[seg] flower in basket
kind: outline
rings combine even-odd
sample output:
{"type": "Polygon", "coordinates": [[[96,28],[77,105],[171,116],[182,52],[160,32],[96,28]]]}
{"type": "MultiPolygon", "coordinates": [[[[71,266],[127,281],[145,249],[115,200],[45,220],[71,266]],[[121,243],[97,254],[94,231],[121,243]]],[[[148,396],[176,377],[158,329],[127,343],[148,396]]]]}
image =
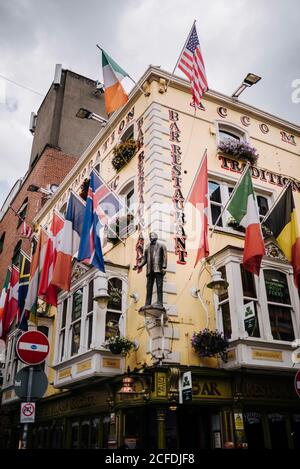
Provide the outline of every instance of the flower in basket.
{"type": "Polygon", "coordinates": [[[221,141],[218,146],[218,150],[219,150],[223,153],[230,155],[238,159],[250,161],[254,165],[256,163],[259,156],[256,149],[249,144],[245,142],[240,141],[233,139],[226,139],[225,141],[221,141]]]}
{"type": "Polygon", "coordinates": [[[244,232],[247,230],[237,222],[233,217],[229,217],[227,221],[227,226],[231,227],[235,230],[242,232],[244,232]]]}
{"type": "Polygon", "coordinates": [[[134,342],[130,341],[130,340],[120,336],[112,336],[107,339],[105,343],[105,347],[109,349],[113,354],[120,354],[125,355],[131,351],[135,346],[134,342]]]}
{"type": "Polygon", "coordinates": [[[112,164],[117,171],[118,171],[130,161],[135,154],[137,149],[137,144],[135,140],[131,139],[128,140],[119,144],[114,147],[113,151],[113,155],[112,164]]]}
{"type": "Polygon", "coordinates": [[[222,360],[226,361],[226,354],[229,344],[228,339],[224,338],[223,334],[217,330],[211,330],[206,328],[198,333],[194,332],[191,342],[192,346],[195,352],[201,357],[210,357],[219,356],[222,360]]]}

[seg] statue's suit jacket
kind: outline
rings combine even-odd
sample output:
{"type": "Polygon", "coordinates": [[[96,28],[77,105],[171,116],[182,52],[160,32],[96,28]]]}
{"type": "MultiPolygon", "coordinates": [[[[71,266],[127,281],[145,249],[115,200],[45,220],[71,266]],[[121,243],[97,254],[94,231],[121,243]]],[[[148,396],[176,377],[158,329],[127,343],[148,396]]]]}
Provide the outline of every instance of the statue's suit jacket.
{"type": "Polygon", "coordinates": [[[150,244],[146,247],[142,262],[139,266],[142,267],[147,264],[147,271],[146,275],[149,275],[151,272],[156,273],[162,273],[162,270],[167,268],[167,253],[166,246],[161,243],[157,242],[154,246],[154,253],[153,251],[154,258],[152,266],[152,271],[150,267],[151,265],[151,255],[150,244]]]}

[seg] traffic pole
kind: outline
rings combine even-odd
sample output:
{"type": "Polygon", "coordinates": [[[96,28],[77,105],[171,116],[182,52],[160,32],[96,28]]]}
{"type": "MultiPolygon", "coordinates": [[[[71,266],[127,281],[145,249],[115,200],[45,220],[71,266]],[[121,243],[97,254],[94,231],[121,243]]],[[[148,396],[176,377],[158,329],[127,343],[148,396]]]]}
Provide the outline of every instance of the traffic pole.
{"type": "MultiPolygon", "coordinates": [[[[28,381],[27,390],[27,402],[30,402],[31,400],[32,385],[34,368],[33,366],[30,366],[29,371],[28,381]]],[[[28,433],[29,428],[28,423],[25,423],[23,428],[22,443],[21,449],[27,449],[28,447],[28,433]]]]}

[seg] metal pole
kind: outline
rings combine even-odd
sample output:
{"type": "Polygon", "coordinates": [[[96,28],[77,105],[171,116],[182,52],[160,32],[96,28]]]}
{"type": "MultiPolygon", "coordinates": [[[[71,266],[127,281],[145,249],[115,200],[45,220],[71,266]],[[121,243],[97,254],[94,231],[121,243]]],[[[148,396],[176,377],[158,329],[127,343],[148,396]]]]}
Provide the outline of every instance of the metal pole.
{"type": "MultiPolygon", "coordinates": [[[[29,368],[29,372],[27,388],[27,399],[26,397],[27,402],[30,402],[31,398],[32,385],[34,368],[35,367],[31,366],[29,368]]],[[[24,424],[22,439],[22,444],[21,449],[27,449],[28,447],[28,428],[29,430],[28,423],[27,423],[24,424]]]]}

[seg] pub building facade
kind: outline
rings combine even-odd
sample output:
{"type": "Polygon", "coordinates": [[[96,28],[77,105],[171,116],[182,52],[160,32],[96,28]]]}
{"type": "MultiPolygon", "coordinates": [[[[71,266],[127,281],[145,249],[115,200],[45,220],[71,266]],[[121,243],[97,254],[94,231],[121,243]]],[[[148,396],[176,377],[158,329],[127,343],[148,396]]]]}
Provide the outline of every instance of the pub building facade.
{"type": "MultiPolygon", "coordinates": [[[[290,179],[298,214],[300,209],[300,127],[214,91],[206,92],[200,110],[192,108],[189,82],[175,76],[167,88],[170,74],[151,65],[130,94],[128,103],[113,115],[35,219],[36,226],[49,226],[54,208],[64,214],[70,189],[78,193],[93,166],[124,202],[124,214],[118,219],[118,233],[122,241],[109,238],[103,249],[106,268],[105,274],[74,259],[71,292],[59,292],[58,307],[40,314],[40,325],[47,327],[52,350],[44,366],[50,383],[47,392],[37,403],[36,422],[30,426],[30,447],[38,448],[117,448],[125,444],[131,448],[205,449],[231,446],[249,448],[300,448],[300,401],[294,388],[294,376],[299,367],[295,345],[299,339],[299,294],[294,285],[292,269],[273,238],[266,238],[266,251],[258,278],[242,269],[244,234],[224,210],[212,235],[212,229],[242,172],[245,162],[218,150],[219,143],[229,138],[251,144],[260,156],[250,167],[261,220],[290,179]],[[159,240],[167,244],[168,264],[163,286],[166,314],[158,318],[140,314],[139,309],[145,304],[146,274],[133,269],[147,244],[150,231],[158,232],[159,240]],[[209,257],[193,269],[198,246],[197,218],[185,201],[206,148],[208,157],[209,197],[209,257]],[[230,343],[226,361],[213,357],[199,357],[191,346],[192,335],[205,328],[222,331],[230,343]],[[134,349],[126,356],[113,354],[104,344],[109,337],[120,333],[136,343],[134,349]],[[115,162],[113,152],[116,145],[132,138],[137,142],[136,152],[129,161],[115,162]],[[183,372],[192,372],[192,399],[181,403],[179,384],[183,372]],[[211,282],[213,269],[217,269],[228,283],[228,289],[219,296],[206,286],[211,282]],[[250,303],[255,316],[250,329],[244,315],[244,307],[250,303]]],[[[15,447],[20,439],[19,408],[13,385],[15,372],[21,367],[14,355],[16,332],[12,332],[8,342],[6,369],[2,391],[2,404],[8,424],[3,432],[6,446],[15,447]]]]}

